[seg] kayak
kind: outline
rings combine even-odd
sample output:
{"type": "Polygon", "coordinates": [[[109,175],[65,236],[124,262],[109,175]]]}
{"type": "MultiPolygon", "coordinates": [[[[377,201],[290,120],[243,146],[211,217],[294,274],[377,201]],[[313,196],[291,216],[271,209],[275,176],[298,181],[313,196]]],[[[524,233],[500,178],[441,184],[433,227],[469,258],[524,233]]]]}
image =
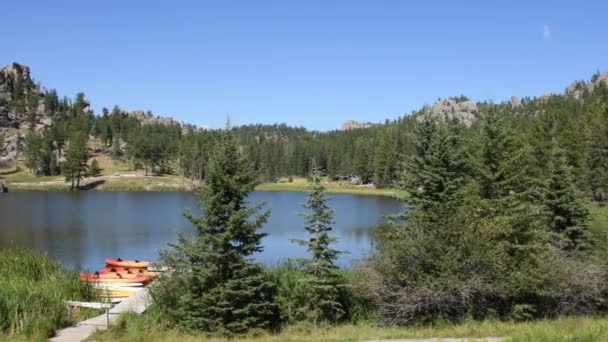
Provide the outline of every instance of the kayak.
{"type": "Polygon", "coordinates": [[[116,290],[101,290],[96,292],[99,296],[100,297],[105,298],[109,298],[128,297],[134,295],[135,293],[134,291],[116,290]]]}
{"type": "Polygon", "coordinates": [[[100,274],[109,273],[114,273],[131,272],[137,270],[135,269],[131,270],[130,268],[126,267],[105,267],[99,271],[100,274]]]}
{"type": "Polygon", "coordinates": [[[151,262],[147,261],[132,260],[112,259],[106,259],[105,261],[108,266],[128,267],[129,268],[146,268],[152,264],[151,262]]]}
{"type": "Polygon", "coordinates": [[[96,288],[116,288],[121,287],[138,288],[142,288],[144,284],[142,283],[136,283],[116,282],[107,282],[103,283],[92,283],[92,286],[96,288]]]}
{"type": "Polygon", "coordinates": [[[149,277],[151,278],[156,277],[160,274],[157,272],[152,272],[142,269],[133,269],[121,267],[107,267],[103,269],[98,272],[102,275],[107,274],[118,274],[123,275],[127,274],[128,275],[130,274],[140,276],[149,277]]]}
{"type": "Polygon", "coordinates": [[[104,274],[90,273],[83,273],[80,277],[85,277],[103,279],[123,279],[144,278],[149,278],[142,275],[133,274],[127,273],[108,273],[104,274]]]}
{"type": "Polygon", "coordinates": [[[107,298],[109,299],[111,303],[119,303],[123,301],[129,297],[117,297],[115,298],[107,298]]]}
{"type": "Polygon", "coordinates": [[[98,284],[100,285],[94,286],[94,291],[99,292],[99,291],[103,292],[110,291],[110,292],[115,291],[128,291],[134,293],[143,290],[143,287],[133,287],[117,286],[102,284],[98,284]]]}
{"type": "Polygon", "coordinates": [[[97,282],[104,283],[140,283],[144,284],[148,283],[151,279],[146,277],[122,278],[107,278],[99,277],[93,274],[84,274],[84,273],[80,275],[80,281],[87,281],[93,283],[99,283],[97,282]]]}

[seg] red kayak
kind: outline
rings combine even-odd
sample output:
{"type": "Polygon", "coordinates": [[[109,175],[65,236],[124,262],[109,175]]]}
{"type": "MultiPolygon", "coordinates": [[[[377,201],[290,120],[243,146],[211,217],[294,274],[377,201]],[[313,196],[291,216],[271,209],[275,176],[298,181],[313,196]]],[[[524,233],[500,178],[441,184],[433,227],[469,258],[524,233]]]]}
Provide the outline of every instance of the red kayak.
{"type": "Polygon", "coordinates": [[[106,259],[105,261],[108,266],[115,267],[136,268],[146,268],[152,264],[152,263],[148,261],[130,260],[123,260],[119,258],[120,259],[106,259]]]}

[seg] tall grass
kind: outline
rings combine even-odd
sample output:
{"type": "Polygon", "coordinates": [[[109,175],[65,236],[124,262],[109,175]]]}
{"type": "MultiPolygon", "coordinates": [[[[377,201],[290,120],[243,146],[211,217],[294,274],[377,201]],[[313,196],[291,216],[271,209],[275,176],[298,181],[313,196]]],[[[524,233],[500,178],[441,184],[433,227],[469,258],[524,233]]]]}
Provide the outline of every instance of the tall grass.
{"type": "Polygon", "coordinates": [[[0,253],[0,334],[17,334],[29,337],[44,338],[51,336],[55,330],[68,324],[64,300],[91,300],[91,293],[88,286],[80,282],[77,272],[66,271],[58,262],[32,251],[20,249],[2,249],[0,253]]]}

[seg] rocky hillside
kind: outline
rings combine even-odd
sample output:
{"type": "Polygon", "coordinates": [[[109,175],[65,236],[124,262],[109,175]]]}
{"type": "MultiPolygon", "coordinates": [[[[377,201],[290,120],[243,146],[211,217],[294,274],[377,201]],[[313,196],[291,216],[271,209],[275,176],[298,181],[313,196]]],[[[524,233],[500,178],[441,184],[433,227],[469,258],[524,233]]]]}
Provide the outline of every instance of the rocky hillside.
{"type": "Polygon", "coordinates": [[[41,130],[51,125],[52,121],[45,113],[44,97],[39,88],[32,80],[30,76],[30,70],[27,66],[15,63],[0,69],[0,137],[0,167],[9,161],[16,159],[19,154],[19,146],[24,134],[29,130],[33,124],[32,130],[41,130]]]}
{"type": "MultiPolygon", "coordinates": [[[[0,69],[0,168],[7,166],[13,161],[20,160],[22,156],[21,146],[25,136],[32,131],[41,131],[53,124],[53,116],[52,109],[45,104],[45,92],[32,80],[29,67],[18,63],[14,63],[0,69]]],[[[127,114],[144,124],[181,125],[172,118],[154,116],[150,111],[136,110],[127,114]]],[[[82,99],[84,104],[81,110],[93,114],[87,99],[82,99]]],[[[91,139],[90,143],[96,145],[90,147],[95,151],[100,151],[98,139],[91,139]]]]}

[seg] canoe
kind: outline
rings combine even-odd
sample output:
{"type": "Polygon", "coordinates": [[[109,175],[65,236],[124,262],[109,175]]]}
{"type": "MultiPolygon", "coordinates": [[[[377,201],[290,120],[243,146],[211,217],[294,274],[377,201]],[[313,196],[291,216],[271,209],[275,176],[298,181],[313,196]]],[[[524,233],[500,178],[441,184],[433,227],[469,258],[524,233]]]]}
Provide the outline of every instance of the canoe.
{"type": "Polygon", "coordinates": [[[110,259],[105,259],[106,265],[114,267],[115,266],[121,267],[136,268],[146,268],[152,264],[151,262],[147,261],[132,260],[110,259]]]}
{"type": "Polygon", "coordinates": [[[93,283],[140,283],[144,284],[148,283],[151,279],[146,277],[122,278],[107,278],[99,277],[93,274],[81,274],[80,279],[81,281],[85,281],[93,283]]]}

